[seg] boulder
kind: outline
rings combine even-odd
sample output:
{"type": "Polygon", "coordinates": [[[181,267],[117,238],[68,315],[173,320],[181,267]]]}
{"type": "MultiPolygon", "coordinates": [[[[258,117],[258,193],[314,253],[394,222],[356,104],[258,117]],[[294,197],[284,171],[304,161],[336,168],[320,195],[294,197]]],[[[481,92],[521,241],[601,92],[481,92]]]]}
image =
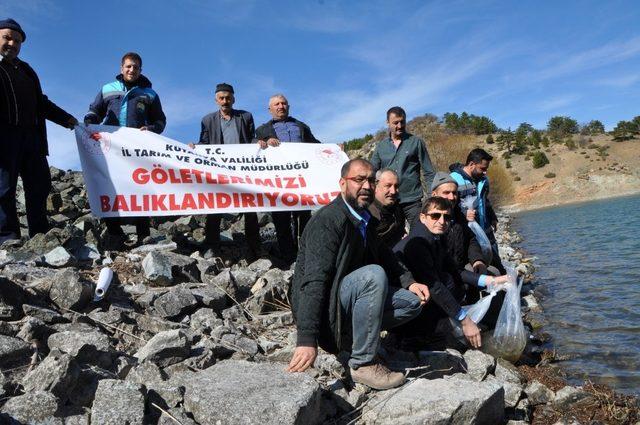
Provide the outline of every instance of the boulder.
{"type": "Polygon", "coordinates": [[[186,256],[166,251],[152,251],[147,254],[142,262],[145,277],[149,282],[159,286],[169,286],[178,282],[196,281],[200,279],[200,273],[197,264],[197,260],[186,256]]]}
{"type": "Polygon", "coordinates": [[[28,363],[30,359],[29,359],[32,353],[32,346],[20,339],[4,335],[0,335],[0,365],[3,369],[16,364],[28,363]]]}
{"type": "Polygon", "coordinates": [[[523,388],[522,384],[508,381],[503,381],[491,375],[490,375],[484,380],[487,382],[494,382],[503,387],[504,392],[505,408],[515,408],[520,399],[522,394],[523,388]]]}
{"type": "Polygon", "coordinates": [[[553,401],[554,407],[559,410],[568,410],[574,408],[581,408],[593,402],[595,397],[580,387],[566,386],[556,392],[553,401]]]}
{"type": "Polygon", "coordinates": [[[173,288],[159,297],[154,301],[153,306],[158,315],[164,318],[172,318],[191,311],[198,305],[198,301],[191,291],[185,287],[179,286],[173,288]]]}
{"type": "Polygon", "coordinates": [[[216,312],[220,312],[228,306],[228,298],[224,291],[212,284],[191,289],[192,293],[201,304],[212,309],[216,312]]]}
{"type": "Polygon", "coordinates": [[[463,356],[456,350],[452,349],[448,349],[444,351],[420,351],[418,354],[418,365],[423,366],[428,366],[432,372],[425,376],[430,379],[436,379],[462,372],[466,370],[465,362],[463,356]]]}
{"type": "Polygon", "coordinates": [[[324,419],[321,402],[321,388],[308,374],[293,374],[286,372],[284,364],[252,363],[244,361],[228,360],[217,364],[195,374],[184,382],[185,388],[184,408],[192,414],[196,422],[205,425],[221,423],[267,424],[321,424],[324,419]]]}
{"type": "Polygon", "coordinates": [[[74,258],[64,247],[58,246],[44,255],[44,259],[47,264],[53,267],[65,267],[73,262],[74,258]]]}
{"type": "Polygon", "coordinates": [[[112,363],[112,357],[113,351],[109,343],[109,338],[105,335],[97,331],[91,331],[71,330],[52,334],[48,339],[47,344],[51,350],[57,350],[69,354],[79,362],[97,365],[101,367],[109,367],[112,363]]]}
{"type": "Polygon", "coordinates": [[[501,381],[506,382],[518,383],[519,384],[523,381],[520,373],[514,365],[508,361],[500,358],[498,358],[496,362],[495,371],[494,373],[496,378],[501,381]]]}
{"type": "Polygon", "coordinates": [[[40,391],[48,391],[64,402],[74,388],[80,375],[80,368],[78,364],[70,355],[61,353],[57,351],[52,351],[45,359],[32,370],[26,374],[22,381],[25,392],[40,391]]]}
{"type": "Polygon", "coordinates": [[[467,367],[467,372],[475,381],[481,381],[489,374],[493,372],[496,360],[490,355],[477,350],[470,349],[465,352],[464,357],[467,367]]]}
{"type": "Polygon", "coordinates": [[[37,306],[26,304],[25,303],[22,307],[24,314],[38,319],[47,324],[51,324],[64,322],[67,320],[57,312],[53,310],[37,306]]]}
{"type": "Polygon", "coordinates": [[[165,367],[183,360],[189,356],[191,345],[191,339],[183,330],[171,330],[156,334],[151,340],[134,355],[142,362],[149,361],[156,363],[158,366],[165,367]]]}
{"type": "Polygon", "coordinates": [[[552,390],[551,390],[543,384],[536,380],[530,382],[524,390],[531,405],[537,405],[544,404],[548,403],[554,399],[554,394],[552,390]]]}
{"type": "Polygon", "coordinates": [[[381,391],[374,394],[363,411],[362,424],[396,424],[400,423],[449,424],[495,424],[502,423],[504,415],[504,393],[501,386],[490,382],[477,382],[460,379],[456,377],[432,380],[418,379],[405,385],[399,390],[394,390],[381,391]],[[391,399],[389,391],[397,391],[391,399]]]}
{"type": "Polygon", "coordinates": [[[99,382],[102,380],[115,378],[114,373],[96,366],[82,368],[80,375],[72,393],[70,394],[69,399],[72,405],[90,408],[94,399],[99,382]]]}
{"type": "Polygon", "coordinates": [[[49,392],[43,391],[34,391],[15,397],[9,399],[0,411],[0,423],[7,423],[12,424],[11,419],[25,424],[52,423],[54,415],[58,409],[58,404],[55,396],[49,392]]]}
{"type": "Polygon", "coordinates": [[[112,379],[106,379],[99,382],[91,410],[91,422],[103,425],[119,425],[123,424],[134,425],[142,425],[144,420],[145,398],[143,386],[131,382],[112,379]]]}
{"type": "Polygon", "coordinates": [[[51,285],[49,291],[49,297],[53,303],[59,307],[74,310],[81,310],[88,304],[92,296],[92,288],[91,284],[82,278],[77,270],[69,269],[64,269],[54,275],[51,279],[51,285]]]}

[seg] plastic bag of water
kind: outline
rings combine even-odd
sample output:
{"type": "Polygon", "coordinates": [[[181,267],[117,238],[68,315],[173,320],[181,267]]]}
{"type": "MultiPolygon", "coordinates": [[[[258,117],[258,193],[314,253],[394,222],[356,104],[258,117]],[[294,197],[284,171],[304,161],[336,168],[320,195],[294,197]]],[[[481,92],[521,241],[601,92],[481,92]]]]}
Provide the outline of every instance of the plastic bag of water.
{"type": "MultiPolygon", "coordinates": [[[[475,235],[487,264],[491,263],[493,256],[493,251],[489,239],[484,231],[477,222],[473,221],[468,223],[468,225],[475,235]]],[[[470,195],[461,200],[460,204],[463,212],[466,216],[466,211],[477,208],[477,196],[470,195]]]]}
{"type": "Polygon", "coordinates": [[[520,299],[520,295],[523,278],[518,279],[516,271],[512,268],[507,268],[507,272],[509,276],[509,282],[505,286],[506,293],[493,334],[490,338],[486,338],[483,344],[486,352],[496,357],[500,357],[513,362],[517,361],[523,353],[527,340],[527,334],[524,327],[521,314],[520,299]]]}

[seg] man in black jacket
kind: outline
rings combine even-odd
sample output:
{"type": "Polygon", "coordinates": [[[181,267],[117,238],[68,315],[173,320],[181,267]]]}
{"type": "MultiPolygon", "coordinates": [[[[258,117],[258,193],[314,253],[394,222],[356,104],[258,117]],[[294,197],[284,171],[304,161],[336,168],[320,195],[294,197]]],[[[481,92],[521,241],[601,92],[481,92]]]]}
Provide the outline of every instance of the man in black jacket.
{"type": "MultiPolygon", "coordinates": [[[[272,119],[256,129],[256,137],[263,148],[276,147],[283,143],[321,143],[314,136],[306,124],[290,116],[288,101],[283,94],[276,94],[269,99],[269,109],[272,119]]],[[[284,261],[294,261],[296,254],[298,240],[311,216],[310,211],[281,211],[272,213],[279,249],[284,261]]]]}
{"type": "MultiPolygon", "coordinates": [[[[234,88],[230,84],[222,83],[216,85],[215,100],[219,107],[219,111],[208,114],[202,120],[199,144],[244,144],[253,143],[255,139],[255,127],[253,118],[251,113],[246,111],[233,109],[235,98],[234,88]]],[[[245,227],[245,234],[249,247],[253,254],[258,254],[260,245],[257,213],[244,213],[245,227]]],[[[221,214],[210,214],[206,216],[205,229],[205,241],[210,244],[218,244],[220,240],[220,230],[221,214]]],[[[194,144],[188,144],[192,149],[194,144]]]]}
{"type": "Polygon", "coordinates": [[[429,297],[428,286],[416,282],[413,277],[386,246],[380,243],[375,234],[376,221],[366,210],[372,200],[375,181],[372,164],[362,158],[346,162],[342,169],[340,181],[341,195],[314,215],[302,236],[291,291],[292,310],[297,324],[297,346],[289,365],[289,372],[301,372],[314,364],[318,345],[330,353],[337,353],[343,350],[350,351],[349,364],[353,380],[376,389],[388,389],[404,383],[404,374],[391,372],[376,358],[381,329],[390,329],[416,317],[429,297]]]}
{"type": "MultiPolygon", "coordinates": [[[[446,333],[450,331],[448,318],[458,321],[467,340],[472,347],[477,348],[481,346],[480,328],[467,315],[467,310],[460,305],[465,299],[465,284],[485,288],[508,281],[505,275],[496,277],[478,274],[464,270],[460,271],[446,250],[445,235],[450,226],[452,206],[448,200],[440,197],[432,197],[426,200],[418,219],[407,236],[394,247],[394,251],[400,260],[412,273],[416,278],[428,284],[434,302],[426,306],[418,318],[406,324],[400,331],[405,335],[410,334],[428,338],[438,334],[446,333]]],[[[494,325],[503,297],[496,296],[492,302],[491,312],[486,317],[485,324],[488,328],[494,325]]]]}
{"type": "Polygon", "coordinates": [[[52,102],[44,95],[37,74],[29,65],[18,58],[22,44],[26,39],[26,35],[18,23],[12,19],[0,20],[0,244],[7,240],[20,238],[20,227],[16,207],[16,190],[18,175],[22,178],[25,195],[29,236],[48,231],[49,226],[46,214],[46,200],[51,187],[51,179],[47,160],[48,150],[46,130],[46,119],[70,129],[77,125],[77,120],[52,102]]]}
{"type": "Polygon", "coordinates": [[[392,248],[396,243],[400,241],[405,234],[405,219],[403,211],[398,201],[399,179],[397,173],[393,170],[387,168],[376,171],[376,181],[374,199],[369,208],[369,212],[378,220],[378,224],[376,228],[376,233],[381,242],[392,248]]]}

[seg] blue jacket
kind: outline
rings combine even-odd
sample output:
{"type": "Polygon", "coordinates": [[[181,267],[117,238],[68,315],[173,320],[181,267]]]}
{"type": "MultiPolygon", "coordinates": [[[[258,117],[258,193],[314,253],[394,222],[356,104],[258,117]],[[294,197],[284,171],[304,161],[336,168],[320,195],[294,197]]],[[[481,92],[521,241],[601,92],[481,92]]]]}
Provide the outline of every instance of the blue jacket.
{"type": "Polygon", "coordinates": [[[89,108],[89,112],[84,117],[85,124],[99,124],[138,128],[146,126],[152,131],[159,134],[163,131],[166,125],[166,118],[157,94],[151,87],[151,82],[141,74],[135,86],[128,90],[124,84],[122,74],[116,76],[116,81],[104,85],[89,108]]]}
{"type": "Polygon", "coordinates": [[[458,194],[460,201],[469,196],[477,196],[477,223],[486,231],[491,228],[492,222],[497,221],[496,215],[488,198],[489,190],[489,180],[485,175],[477,182],[472,179],[464,170],[462,164],[458,163],[450,165],[451,177],[458,183],[458,194]]]}

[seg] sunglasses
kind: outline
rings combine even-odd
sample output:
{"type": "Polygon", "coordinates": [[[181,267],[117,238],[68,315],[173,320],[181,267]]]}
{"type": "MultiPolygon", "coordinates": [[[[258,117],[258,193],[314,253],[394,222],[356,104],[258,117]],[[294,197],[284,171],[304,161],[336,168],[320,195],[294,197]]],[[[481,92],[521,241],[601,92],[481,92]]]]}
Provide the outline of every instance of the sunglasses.
{"type": "Polygon", "coordinates": [[[451,220],[452,218],[451,214],[435,212],[431,213],[424,214],[433,220],[436,221],[440,220],[441,217],[444,216],[445,223],[451,220]]]}

